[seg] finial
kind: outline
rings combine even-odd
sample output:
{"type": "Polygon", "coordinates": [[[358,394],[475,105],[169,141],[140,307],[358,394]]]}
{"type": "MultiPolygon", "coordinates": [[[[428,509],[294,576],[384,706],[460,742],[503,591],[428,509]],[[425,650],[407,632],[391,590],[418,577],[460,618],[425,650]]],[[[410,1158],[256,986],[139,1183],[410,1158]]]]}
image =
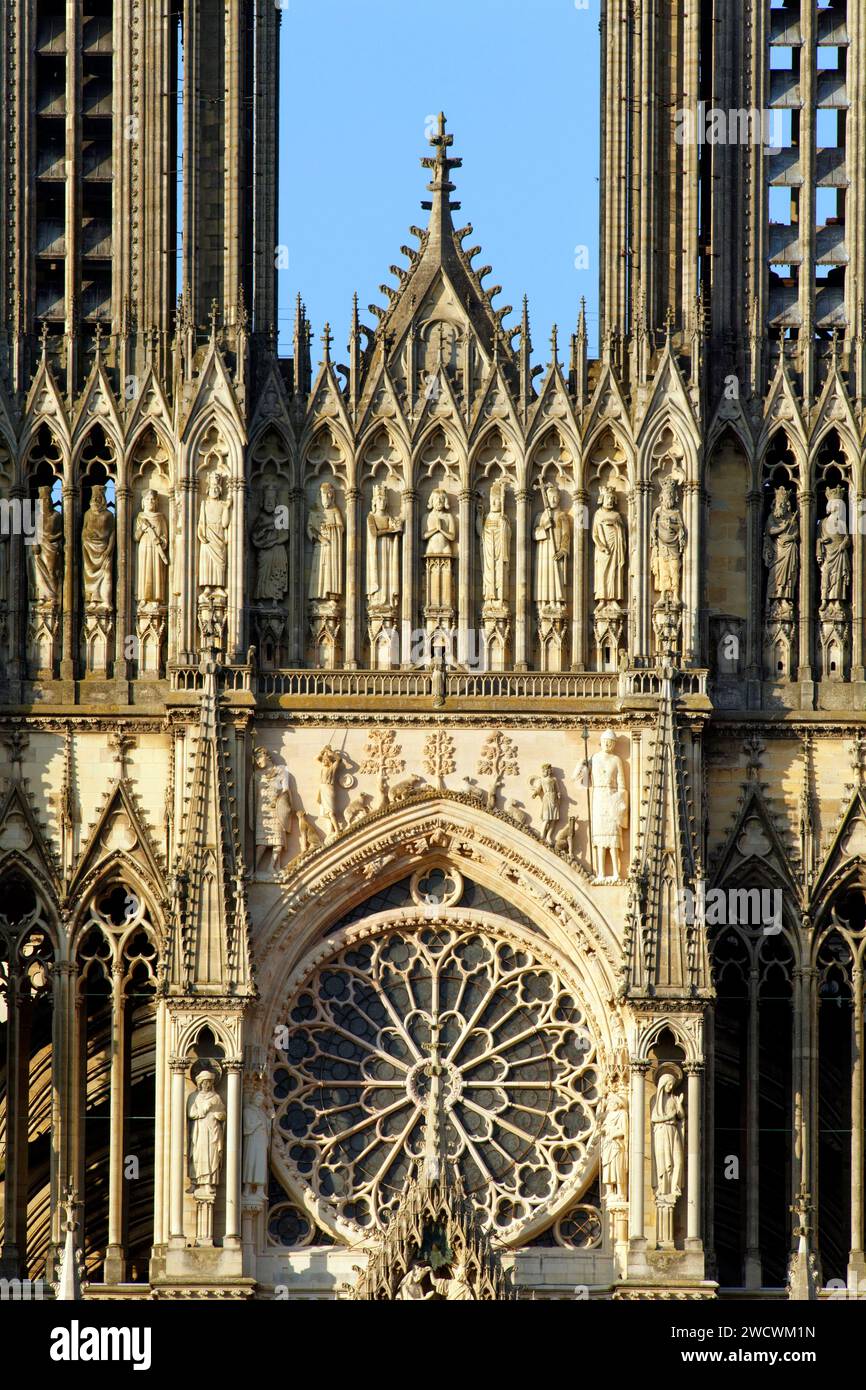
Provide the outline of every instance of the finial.
{"type": "Polygon", "coordinates": [[[666,346],[670,348],[672,338],[674,319],[673,308],[669,305],[665,317],[665,330],[666,346]]]}
{"type": "Polygon", "coordinates": [[[219,307],[217,299],[215,297],[211,302],[209,317],[210,321],[210,334],[212,343],[216,340],[218,313],[219,315],[219,307]]]}
{"type": "Polygon", "coordinates": [[[323,359],[326,363],[330,361],[330,349],[333,339],[330,328],[330,323],[325,322],[321,338],[323,346],[323,359]]]}
{"type": "Polygon", "coordinates": [[[436,132],[428,136],[429,143],[436,151],[435,157],[426,156],[421,159],[422,167],[433,170],[432,179],[427,186],[429,191],[434,194],[434,200],[423,200],[421,205],[425,210],[432,211],[435,206],[443,225],[449,218],[450,211],[461,207],[458,201],[450,202],[448,196],[455,188],[449,177],[450,169],[462,167],[462,159],[448,155],[447,150],[453,143],[453,135],[446,131],[446,118],[444,112],[440,112],[437,119],[436,132]]]}
{"type": "Polygon", "coordinates": [[[49,328],[47,320],[43,319],[41,324],[40,337],[41,354],[43,362],[47,359],[47,355],[49,332],[49,328]]]}
{"type": "Polygon", "coordinates": [[[101,320],[97,320],[95,325],[94,334],[94,354],[96,364],[100,363],[102,358],[102,342],[103,330],[101,320]]]}
{"type": "Polygon", "coordinates": [[[551,330],[551,360],[554,365],[557,363],[558,353],[558,325],[554,323],[551,330]]]}

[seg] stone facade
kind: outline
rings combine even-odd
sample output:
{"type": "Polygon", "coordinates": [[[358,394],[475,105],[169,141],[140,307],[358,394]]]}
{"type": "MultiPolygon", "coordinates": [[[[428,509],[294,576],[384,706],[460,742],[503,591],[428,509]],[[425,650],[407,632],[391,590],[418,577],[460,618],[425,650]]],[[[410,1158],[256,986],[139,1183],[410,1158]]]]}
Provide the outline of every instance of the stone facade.
{"type": "Polygon", "coordinates": [[[455,226],[452,139],[441,117],[426,156],[428,218],[365,327],[355,301],[345,365],[332,360],[330,328],[314,375],[306,308],[298,303],[290,358],[274,342],[277,8],[205,3],[185,7],[184,228],[180,298],[173,304],[174,187],[165,174],[179,138],[161,95],[176,80],[174,20],[149,0],[93,0],[82,7],[4,3],[3,334],[0,346],[0,907],[4,1162],[2,1273],[84,1283],[89,1296],[358,1298],[709,1298],[732,1288],[800,1298],[863,1279],[863,951],[866,944],[864,674],[864,128],[862,15],[856,7],[719,10],[733,57],[703,61],[728,109],[760,107],[771,46],[793,46],[803,90],[772,72],[770,107],[800,114],[782,154],[739,144],[720,150],[651,128],[673,91],[701,100],[699,8],[665,2],[654,30],[619,2],[604,6],[601,359],[590,361],[583,309],[562,361],[555,331],[546,365],[534,365],[528,305],[510,329],[466,226],[455,226]],[[815,229],[804,216],[784,237],[753,213],[775,188],[827,187],[831,164],[842,215],[815,229]],[[815,145],[815,112],[846,108],[835,158],[815,145]],[[649,102],[622,101],[640,53],[659,76],[649,102]],[[843,58],[832,91],[815,56],[832,45],[843,58]],[[652,180],[639,174],[652,147],[667,150],[652,180]],[[696,189],[710,166],[717,184],[699,206],[696,189]]]}

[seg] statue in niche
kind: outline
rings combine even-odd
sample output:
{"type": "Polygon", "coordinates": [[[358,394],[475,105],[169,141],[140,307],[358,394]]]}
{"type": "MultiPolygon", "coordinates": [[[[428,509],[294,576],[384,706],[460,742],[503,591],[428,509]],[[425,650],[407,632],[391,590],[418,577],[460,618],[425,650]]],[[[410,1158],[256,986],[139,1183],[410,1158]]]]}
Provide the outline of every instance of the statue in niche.
{"type": "Polygon", "coordinates": [[[767,602],[779,600],[794,602],[799,569],[799,524],[797,516],[792,509],[790,495],[786,488],[780,486],[775,489],[773,505],[764,529],[763,546],[763,561],[768,570],[767,587],[767,602]]]}
{"type": "Polygon", "coordinates": [[[553,772],[550,764],[546,763],[542,765],[540,776],[530,779],[533,797],[541,800],[540,818],[542,839],[549,844],[553,844],[554,831],[560,815],[560,791],[557,779],[553,772]]]}
{"type": "Polygon", "coordinates": [[[244,1197],[265,1197],[268,1180],[268,1165],[273,1119],[267,1108],[261,1089],[256,1088],[244,1104],[242,1117],[243,1137],[242,1180],[244,1197]]]}
{"type": "Polygon", "coordinates": [[[85,515],[82,528],[83,574],[85,605],[107,609],[111,607],[113,599],[113,558],[115,546],[115,519],[107,504],[104,485],[97,484],[92,487],[90,505],[85,515]]]}
{"type": "Polygon", "coordinates": [[[651,1111],[654,1189],[657,1202],[661,1199],[671,1210],[681,1195],[684,1166],[684,1148],[683,1137],[684,1115],[682,1097],[674,1093],[675,1077],[669,1072],[665,1072],[659,1080],[651,1111]]]}
{"type": "Polygon", "coordinates": [[[41,485],[38,490],[39,524],[35,543],[26,547],[29,564],[30,594],[32,600],[41,603],[54,603],[60,600],[63,573],[63,548],[64,540],[63,519],[60,513],[53,509],[51,499],[51,487],[41,485]]]}
{"type": "Polygon", "coordinates": [[[430,1277],[435,1290],[441,1298],[450,1301],[474,1301],[474,1295],[469,1278],[469,1270],[465,1259],[459,1259],[446,1277],[439,1277],[431,1272],[430,1277]]]}
{"type": "Polygon", "coordinates": [[[226,1119],[226,1111],[222,1101],[215,1089],[215,1074],[208,1069],[201,1070],[196,1079],[196,1092],[189,1098],[188,1115],[190,1123],[189,1158],[190,1178],[194,1189],[203,1188],[215,1189],[219,1183],[224,1147],[224,1127],[226,1119]]]}
{"type": "Polygon", "coordinates": [[[627,1197],[627,1144],[628,1112],[625,1098],[619,1091],[613,1091],[608,1094],[605,1107],[601,1146],[602,1179],[608,1196],[623,1202],[627,1197]]]}
{"type": "Polygon", "coordinates": [[[336,502],[336,491],[331,483],[322,483],[319,490],[319,505],[310,512],[307,524],[307,534],[313,545],[310,579],[309,597],[314,600],[335,601],[343,596],[343,538],[345,526],[343,516],[336,502]]]}
{"type": "Polygon", "coordinates": [[[559,507],[559,489],[556,484],[546,483],[543,489],[545,507],[533,520],[533,537],[536,543],[535,599],[540,605],[564,605],[567,591],[566,564],[570,547],[570,528],[568,514],[559,507]]]}
{"type": "Polygon", "coordinates": [[[448,494],[441,488],[435,488],[428,499],[428,515],[423,534],[427,577],[426,596],[426,607],[447,610],[452,609],[452,560],[456,552],[457,523],[450,511],[448,494]]]}
{"type": "Polygon", "coordinates": [[[404,528],[403,515],[389,516],[387,509],[387,493],[384,485],[378,483],[373,489],[371,509],[367,519],[366,566],[366,589],[368,605],[372,607],[389,607],[396,603],[400,589],[400,564],[399,537],[404,528]]]}
{"type": "Polygon", "coordinates": [[[598,602],[619,601],[624,597],[624,577],[627,548],[626,523],[616,507],[616,491],[611,487],[604,487],[600,490],[598,507],[593,520],[592,535],[594,550],[594,597],[598,602]]]}
{"type": "Polygon", "coordinates": [[[168,522],[158,509],[158,494],[151,488],[142,495],[142,504],[134,525],[134,538],[137,544],[136,592],[138,603],[163,605],[166,601],[166,586],[168,567],[168,522]]]}
{"type": "Polygon", "coordinates": [[[651,557],[651,573],[662,603],[679,604],[681,600],[682,558],[688,535],[678,503],[678,485],[675,479],[668,477],[661,484],[659,504],[652,513],[650,539],[651,557]]]}
{"type": "Polygon", "coordinates": [[[269,750],[258,746],[253,753],[254,772],[250,782],[249,816],[255,839],[255,867],[259,868],[264,857],[270,852],[274,873],[279,869],[281,858],[286,852],[294,815],[287,769],[277,767],[269,750]]]}
{"type": "Polygon", "coordinates": [[[820,603],[822,607],[831,603],[843,603],[847,600],[851,577],[851,538],[847,524],[847,507],[844,487],[829,488],[826,495],[827,513],[819,525],[816,552],[820,576],[820,603]]]}
{"type": "Polygon", "coordinates": [[[256,602],[276,604],[282,601],[288,589],[288,569],[287,534],[285,528],[278,525],[277,496],[277,485],[269,480],[262,489],[260,510],[251,528],[251,542],[256,554],[256,577],[253,597],[256,602]]]}
{"type": "Polygon", "coordinates": [[[200,505],[197,533],[199,542],[198,579],[199,587],[225,589],[227,580],[228,563],[228,545],[232,500],[223,497],[223,481],[220,473],[212,472],[208,478],[207,493],[200,505]]]}
{"type": "MultiPolygon", "coordinates": [[[[606,858],[610,854],[612,880],[619,879],[622,829],[627,825],[628,791],[622,759],[614,752],[616,739],[613,730],[607,729],[601,735],[601,747],[589,760],[591,839],[593,867],[596,878],[605,880],[606,858]]],[[[586,784],[587,768],[580,764],[575,770],[575,781],[586,784]]]]}
{"type": "Polygon", "coordinates": [[[504,501],[504,483],[496,482],[490,488],[490,508],[487,516],[483,521],[479,510],[478,525],[482,546],[482,596],[485,604],[502,605],[508,602],[511,531],[511,524],[505,512],[504,501]]]}

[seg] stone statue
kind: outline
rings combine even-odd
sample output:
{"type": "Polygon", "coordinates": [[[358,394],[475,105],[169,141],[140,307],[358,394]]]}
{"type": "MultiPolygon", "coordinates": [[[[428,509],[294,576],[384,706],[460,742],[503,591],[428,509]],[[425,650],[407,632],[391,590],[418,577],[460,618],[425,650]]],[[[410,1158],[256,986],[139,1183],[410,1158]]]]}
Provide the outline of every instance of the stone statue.
{"type": "Polygon", "coordinates": [[[114,594],[113,577],[113,560],[115,545],[115,519],[107,504],[104,485],[96,484],[92,488],[90,505],[85,515],[82,527],[83,579],[85,604],[107,609],[111,608],[114,594]]]}
{"type": "Polygon", "coordinates": [[[533,537],[536,543],[535,599],[540,604],[564,604],[567,590],[566,565],[570,547],[570,527],[568,514],[559,507],[559,490],[556,484],[548,483],[543,488],[545,507],[533,520],[533,537]]]}
{"type": "Polygon", "coordinates": [[[39,526],[35,543],[26,547],[29,566],[31,599],[37,602],[53,603],[60,600],[63,575],[63,553],[64,535],[62,515],[52,507],[50,486],[42,486],[38,488],[39,526]]]}
{"type": "Polygon", "coordinates": [[[231,500],[223,498],[223,483],[220,473],[212,472],[208,479],[207,494],[200,504],[197,534],[200,543],[198,565],[198,583],[200,588],[213,588],[226,589],[228,564],[228,544],[231,513],[231,500]]]}
{"type": "Polygon", "coordinates": [[[542,764],[540,777],[530,779],[533,797],[541,799],[540,817],[542,838],[549,844],[553,844],[554,831],[560,815],[560,792],[558,782],[549,763],[542,764]]]}
{"type": "Polygon", "coordinates": [[[651,1111],[651,1118],[654,1170],[654,1187],[656,1199],[665,1198],[671,1207],[681,1195],[684,1164],[683,1128],[684,1118],[682,1097],[673,1093],[674,1076],[667,1071],[659,1080],[651,1111]]]}
{"type": "MultiPolygon", "coordinates": [[[[612,729],[606,729],[601,735],[601,748],[589,760],[591,839],[594,872],[598,879],[605,879],[606,855],[610,853],[612,879],[619,879],[620,873],[621,835],[627,823],[628,791],[622,759],[614,751],[616,739],[612,729]]],[[[585,782],[586,768],[580,764],[575,771],[575,780],[585,782]]]]}
{"type": "Polygon", "coordinates": [[[378,484],[373,489],[371,510],[367,518],[366,569],[366,590],[368,605],[376,607],[396,604],[400,589],[400,561],[399,536],[405,526],[402,516],[392,517],[387,513],[387,497],[384,485],[378,484]]]}
{"type": "Polygon", "coordinates": [[[166,600],[168,565],[168,522],[158,509],[158,494],[151,488],[142,495],[142,505],[134,524],[134,538],[137,544],[136,596],[139,604],[165,604],[166,600]]]}
{"type": "Polygon", "coordinates": [[[189,1098],[188,1113],[190,1124],[189,1155],[189,1170],[193,1188],[216,1188],[219,1181],[224,1149],[224,1126],[226,1119],[226,1112],[222,1101],[214,1087],[215,1074],[204,1068],[196,1078],[197,1091],[189,1098]]]}
{"type": "Polygon", "coordinates": [[[846,512],[845,493],[842,487],[827,489],[827,514],[819,524],[816,552],[820,575],[820,603],[822,607],[829,603],[845,603],[848,597],[851,575],[851,539],[846,522],[846,512]]]}
{"type": "Polygon", "coordinates": [[[799,567],[799,519],[792,509],[790,495],[787,489],[780,486],[775,489],[773,506],[765,524],[763,542],[763,561],[768,570],[767,587],[767,601],[784,600],[792,603],[795,598],[799,567]]]}
{"type": "Polygon", "coordinates": [[[433,1291],[425,1289],[424,1284],[425,1279],[431,1272],[429,1266],[419,1261],[414,1261],[399,1283],[395,1299],[403,1301],[412,1300],[420,1300],[427,1301],[433,1298],[433,1291]]]}
{"type": "Polygon", "coordinates": [[[624,596],[624,577],[627,548],[626,525],[616,506],[616,493],[612,487],[604,487],[600,490],[598,507],[593,520],[592,535],[594,550],[594,598],[599,601],[620,601],[624,596]]]}
{"type": "Polygon", "coordinates": [[[250,784],[249,816],[255,839],[255,868],[259,868],[263,858],[270,850],[273,871],[277,873],[281,858],[286,851],[294,814],[289,786],[287,769],[277,767],[269,750],[258,746],[253,753],[254,771],[250,784]]]}
{"type": "Polygon", "coordinates": [[[447,610],[452,608],[452,560],[456,552],[457,522],[450,512],[448,495],[443,488],[435,488],[428,499],[428,515],[423,534],[427,577],[426,596],[426,607],[447,610]]]}
{"type": "Polygon", "coordinates": [[[511,534],[511,524],[504,510],[504,486],[500,481],[492,485],[490,491],[490,509],[487,516],[483,521],[479,509],[478,520],[479,533],[482,543],[482,596],[485,603],[504,604],[508,601],[511,534]]]}
{"type": "Polygon", "coordinates": [[[669,477],[662,480],[660,502],[652,514],[650,542],[651,548],[651,573],[662,602],[678,604],[681,600],[682,557],[686,544],[687,532],[678,504],[678,485],[675,479],[669,477]]]}
{"type": "Polygon", "coordinates": [[[437,1293],[447,1301],[473,1301],[474,1295],[469,1279],[468,1267],[464,1259],[460,1259],[454,1266],[450,1274],[442,1279],[431,1272],[431,1281],[437,1293]]]}
{"type": "Polygon", "coordinates": [[[268,1111],[261,1090],[256,1089],[244,1104],[242,1117],[243,1135],[242,1182],[244,1196],[264,1196],[267,1190],[268,1176],[268,1165],[273,1117],[268,1111]]]}
{"type": "Polygon", "coordinates": [[[319,753],[317,760],[321,765],[320,781],[317,800],[321,815],[325,821],[331,834],[336,835],[341,829],[340,817],[336,807],[336,782],[341,767],[345,762],[345,754],[326,745],[319,753]]]}
{"type": "Polygon", "coordinates": [[[287,532],[276,525],[277,499],[277,485],[269,480],[262,488],[260,509],[251,529],[251,542],[256,554],[256,577],[253,597],[256,602],[276,604],[282,601],[288,589],[288,567],[287,532]]]}
{"type": "Polygon", "coordinates": [[[310,576],[309,597],[315,600],[335,600],[343,596],[343,538],[345,527],[343,516],[337,503],[335,489],[330,483],[322,483],[319,490],[319,506],[311,511],[307,523],[307,534],[313,545],[310,576]]]}
{"type": "Polygon", "coordinates": [[[608,1195],[620,1201],[627,1199],[627,1148],[628,1114],[626,1100],[620,1092],[613,1091],[608,1094],[605,1109],[601,1145],[602,1179],[608,1195]]]}

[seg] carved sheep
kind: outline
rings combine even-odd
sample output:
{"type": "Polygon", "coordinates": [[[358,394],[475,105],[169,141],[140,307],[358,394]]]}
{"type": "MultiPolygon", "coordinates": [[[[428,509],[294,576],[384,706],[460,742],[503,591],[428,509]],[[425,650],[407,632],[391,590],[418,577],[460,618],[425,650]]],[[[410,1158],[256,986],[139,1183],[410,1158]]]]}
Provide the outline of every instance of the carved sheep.
{"type": "Polygon", "coordinates": [[[475,785],[469,777],[464,777],[462,790],[463,794],[468,796],[480,804],[485,805],[487,798],[484,790],[475,785]]]}
{"type": "Polygon", "coordinates": [[[399,801],[405,799],[419,789],[423,784],[423,778],[418,775],[414,774],[393,786],[390,790],[390,799],[393,801],[399,801]]]}
{"type": "Polygon", "coordinates": [[[345,809],[344,818],[345,825],[349,826],[367,814],[369,804],[371,800],[371,796],[366,793],[361,793],[356,797],[349,801],[345,809]]]}
{"type": "Polygon", "coordinates": [[[530,822],[531,818],[530,814],[522,807],[517,802],[514,798],[510,798],[505,802],[504,809],[505,813],[521,826],[525,826],[530,822]]]}

